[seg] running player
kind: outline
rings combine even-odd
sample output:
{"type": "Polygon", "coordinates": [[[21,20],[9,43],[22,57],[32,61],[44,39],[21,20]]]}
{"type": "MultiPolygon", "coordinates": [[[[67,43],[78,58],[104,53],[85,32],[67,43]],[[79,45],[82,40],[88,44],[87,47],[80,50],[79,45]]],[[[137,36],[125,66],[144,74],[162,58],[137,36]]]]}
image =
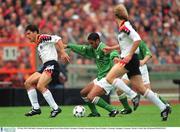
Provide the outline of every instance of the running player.
{"type": "Polygon", "coordinates": [[[33,116],[39,114],[41,114],[40,106],[38,102],[37,94],[36,89],[42,93],[45,99],[52,109],[50,116],[51,117],[56,117],[61,111],[61,110],[56,103],[51,93],[48,89],[47,87],[49,83],[56,83],[58,80],[59,73],[58,54],[56,48],[57,47],[61,56],[61,60],[64,62],[69,62],[69,57],[65,51],[64,50],[63,43],[60,36],[53,35],[39,34],[39,30],[37,26],[33,25],[28,25],[25,30],[25,35],[30,41],[31,42],[36,44],[37,46],[38,53],[43,64],[43,67],[38,71],[34,73],[28,78],[27,79],[24,84],[27,91],[28,96],[30,100],[32,107],[31,111],[30,111],[24,115],[27,116],[33,116]]]}
{"type": "MultiPolygon", "coordinates": [[[[145,42],[142,40],[139,45],[139,50],[138,57],[140,61],[140,70],[141,72],[144,85],[146,88],[151,89],[149,77],[149,74],[148,69],[146,64],[148,61],[152,56],[152,54],[150,50],[147,46],[145,42]]],[[[128,103],[127,98],[127,97],[121,90],[117,89],[117,91],[116,91],[119,97],[119,101],[120,101],[124,108],[119,112],[122,114],[129,114],[133,111],[132,110],[128,103]]],[[[119,45],[115,45],[117,46],[108,47],[104,48],[104,50],[106,53],[110,52],[115,49],[120,50],[120,49],[119,45]]],[[[130,82],[126,73],[125,75],[123,75],[122,79],[128,86],[130,83],[130,82]]],[[[170,106],[167,101],[165,101],[162,97],[158,96],[162,102],[169,106],[170,108],[170,106]]]]}
{"type": "MultiPolygon", "coordinates": [[[[162,121],[166,121],[168,117],[168,115],[170,111],[169,107],[166,106],[151,89],[148,89],[144,86],[139,68],[140,65],[137,53],[138,53],[138,47],[141,41],[141,39],[139,35],[134,29],[128,20],[128,14],[126,9],[124,5],[120,4],[114,8],[114,13],[115,19],[119,27],[120,32],[118,36],[118,39],[121,51],[121,56],[122,60],[118,63],[114,65],[103,81],[105,82],[103,83],[111,84],[115,87],[121,87],[120,80],[118,77],[122,77],[126,72],[133,88],[137,89],[138,92],[143,95],[157,106],[160,108],[161,112],[162,121]]],[[[96,100],[96,93],[94,93],[90,96],[96,100]]]]}
{"type": "MultiPolygon", "coordinates": [[[[100,80],[104,77],[105,77],[108,72],[114,64],[113,65],[113,60],[119,59],[118,58],[119,55],[117,51],[112,51],[111,53],[105,54],[103,50],[104,46],[105,48],[106,46],[102,41],[101,43],[100,38],[98,34],[96,33],[91,33],[88,37],[88,41],[90,45],[90,46],[85,45],[81,45],[69,44],[68,47],[69,48],[73,51],[85,57],[92,58],[94,58],[96,62],[97,68],[98,69],[97,78],[95,79],[91,82],[84,88],[80,92],[83,99],[86,102],[90,109],[92,113],[89,114],[89,117],[99,117],[100,115],[95,107],[94,103],[110,112],[109,115],[110,117],[114,117],[115,115],[119,113],[116,109],[116,108],[112,106],[105,102],[102,98],[98,97],[98,101],[97,99],[96,102],[93,102],[93,100],[89,100],[88,95],[93,89],[91,88],[96,85],[97,89],[98,90],[93,92],[98,92],[100,96],[106,94],[104,93],[109,94],[110,90],[114,88],[110,85],[104,86],[104,84],[99,83],[100,80]],[[106,88],[106,89],[104,88],[105,86],[106,88]]],[[[135,110],[139,103],[139,96],[124,84],[122,80],[122,88],[131,98],[133,102],[135,108],[135,110]]]]}

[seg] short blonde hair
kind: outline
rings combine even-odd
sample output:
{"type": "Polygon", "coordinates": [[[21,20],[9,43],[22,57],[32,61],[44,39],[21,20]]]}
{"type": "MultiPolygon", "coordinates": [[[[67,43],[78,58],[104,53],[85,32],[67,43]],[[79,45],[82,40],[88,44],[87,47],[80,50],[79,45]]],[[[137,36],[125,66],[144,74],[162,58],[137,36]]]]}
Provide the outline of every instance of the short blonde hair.
{"type": "Polygon", "coordinates": [[[128,13],[126,7],[122,4],[120,4],[114,7],[114,15],[119,19],[124,20],[128,20],[128,13]]]}

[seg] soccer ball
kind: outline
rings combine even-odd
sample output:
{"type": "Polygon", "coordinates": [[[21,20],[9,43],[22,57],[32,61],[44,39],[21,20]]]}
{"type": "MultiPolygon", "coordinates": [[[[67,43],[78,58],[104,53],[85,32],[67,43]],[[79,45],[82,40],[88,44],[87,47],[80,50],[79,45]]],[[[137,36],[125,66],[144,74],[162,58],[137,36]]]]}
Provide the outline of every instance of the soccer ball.
{"type": "Polygon", "coordinates": [[[78,105],[74,107],[73,111],[73,115],[76,117],[84,117],[85,115],[85,109],[82,105],[78,105]]]}

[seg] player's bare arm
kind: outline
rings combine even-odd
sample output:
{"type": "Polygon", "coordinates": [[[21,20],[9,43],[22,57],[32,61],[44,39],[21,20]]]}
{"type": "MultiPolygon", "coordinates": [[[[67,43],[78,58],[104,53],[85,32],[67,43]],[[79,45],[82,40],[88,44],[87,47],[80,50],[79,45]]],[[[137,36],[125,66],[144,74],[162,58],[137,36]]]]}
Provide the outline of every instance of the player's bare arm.
{"type": "Polygon", "coordinates": [[[57,43],[59,49],[61,60],[65,63],[70,62],[70,58],[66,52],[65,52],[64,48],[65,48],[63,43],[62,40],[59,40],[57,43]]]}
{"type": "Polygon", "coordinates": [[[119,45],[114,45],[116,46],[110,46],[112,47],[108,46],[103,49],[104,53],[107,53],[105,54],[109,53],[114,50],[120,50],[120,49],[119,45]]]}
{"type": "Polygon", "coordinates": [[[115,64],[121,61],[121,59],[117,57],[116,56],[113,60],[114,64],[115,64]]]}
{"type": "Polygon", "coordinates": [[[148,62],[152,57],[152,55],[149,55],[145,56],[146,57],[142,60],[140,60],[140,66],[142,66],[148,62]]]}

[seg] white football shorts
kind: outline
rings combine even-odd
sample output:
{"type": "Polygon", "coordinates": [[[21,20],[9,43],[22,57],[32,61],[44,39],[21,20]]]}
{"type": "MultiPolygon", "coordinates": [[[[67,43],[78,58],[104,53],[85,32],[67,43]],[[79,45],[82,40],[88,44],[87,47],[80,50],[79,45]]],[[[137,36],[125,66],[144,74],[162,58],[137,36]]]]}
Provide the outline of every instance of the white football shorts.
{"type": "Polygon", "coordinates": [[[104,77],[103,79],[102,77],[102,79],[98,81],[97,78],[93,80],[94,84],[99,86],[105,90],[106,91],[106,95],[108,95],[113,88],[114,90],[114,87],[108,83],[107,82],[104,77]]]}

